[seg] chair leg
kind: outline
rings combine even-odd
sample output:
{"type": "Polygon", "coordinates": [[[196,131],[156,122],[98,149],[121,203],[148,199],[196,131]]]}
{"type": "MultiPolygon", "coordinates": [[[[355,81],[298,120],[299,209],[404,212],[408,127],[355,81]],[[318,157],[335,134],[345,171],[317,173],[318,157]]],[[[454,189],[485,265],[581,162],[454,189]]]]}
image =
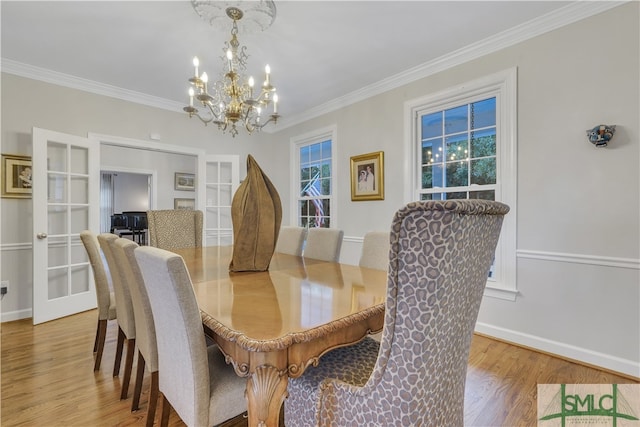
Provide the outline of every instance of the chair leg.
{"type": "Polygon", "coordinates": [[[139,409],[139,403],[140,399],[145,368],[145,360],[143,356],[139,350],[138,352],[137,367],[133,397],[131,411],[135,411],[139,409]]]}
{"type": "Polygon", "coordinates": [[[122,386],[120,399],[123,400],[128,397],[128,392],[131,375],[132,368],[135,351],[135,339],[127,339],[127,353],[125,361],[125,369],[122,381],[122,386]]]}
{"type": "Polygon", "coordinates": [[[148,406],[146,423],[146,427],[153,427],[158,398],[159,396],[159,382],[158,371],[156,371],[151,373],[151,385],[148,406]]]}
{"type": "Polygon", "coordinates": [[[125,337],[124,333],[120,327],[118,327],[118,335],[116,352],[114,364],[113,375],[115,377],[119,375],[122,355],[125,337]]]}
{"type": "Polygon", "coordinates": [[[104,347],[106,337],[107,321],[106,319],[100,321],[99,319],[96,334],[96,340],[94,346],[95,358],[94,367],[94,371],[98,371],[100,368],[104,347]]]}
{"type": "Polygon", "coordinates": [[[100,320],[98,320],[97,324],[95,337],[93,350],[94,354],[97,350],[98,342],[100,327],[100,320]]]}
{"type": "Polygon", "coordinates": [[[171,406],[164,394],[163,395],[161,415],[161,422],[160,426],[163,427],[168,427],[168,423],[170,414],[171,406]]]}

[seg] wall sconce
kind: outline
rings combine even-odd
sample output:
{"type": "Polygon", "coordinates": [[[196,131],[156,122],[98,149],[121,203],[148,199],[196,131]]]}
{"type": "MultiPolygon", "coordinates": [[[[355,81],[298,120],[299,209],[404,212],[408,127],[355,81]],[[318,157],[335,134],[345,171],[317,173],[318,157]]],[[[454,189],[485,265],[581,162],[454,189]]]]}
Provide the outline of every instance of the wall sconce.
{"type": "Polygon", "coordinates": [[[586,131],[589,141],[597,147],[607,147],[608,143],[612,138],[615,132],[616,125],[598,125],[591,129],[586,131]]]}

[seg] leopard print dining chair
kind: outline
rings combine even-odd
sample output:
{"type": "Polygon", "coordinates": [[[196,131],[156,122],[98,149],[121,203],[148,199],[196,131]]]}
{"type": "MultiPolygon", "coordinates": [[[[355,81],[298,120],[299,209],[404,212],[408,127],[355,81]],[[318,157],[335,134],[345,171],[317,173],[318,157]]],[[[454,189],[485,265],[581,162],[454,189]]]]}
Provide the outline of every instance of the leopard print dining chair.
{"type": "Polygon", "coordinates": [[[355,345],[335,349],[321,357],[318,367],[310,367],[301,377],[289,379],[289,396],[285,403],[285,425],[290,426],[463,426],[465,380],[470,344],[489,270],[492,263],[504,215],[509,211],[509,207],[498,202],[482,200],[416,201],[397,211],[392,224],[390,240],[391,245],[384,327],[380,345],[369,337],[355,345]]]}

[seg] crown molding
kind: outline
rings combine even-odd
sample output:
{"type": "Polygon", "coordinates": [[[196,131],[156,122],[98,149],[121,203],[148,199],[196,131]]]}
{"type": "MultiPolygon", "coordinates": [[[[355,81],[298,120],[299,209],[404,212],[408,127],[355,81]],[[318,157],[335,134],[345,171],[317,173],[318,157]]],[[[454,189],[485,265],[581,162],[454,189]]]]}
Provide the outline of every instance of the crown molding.
{"type": "MultiPolygon", "coordinates": [[[[513,45],[564,26],[603,12],[629,2],[629,1],[577,1],[557,10],[517,26],[385,79],[367,86],[288,118],[280,119],[277,126],[263,131],[273,133],[377,95],[513,45]]],[[[175,112],[182,112],[183,105],[178,102],[69,75],[3,58],[2,59],[2,72],[118,99],[175,112]]]]}
{"type": "Polygon", "coordinates": [[[402,86],[505,48],[611,9],[629,2],[630,1],[577,1],[562,8],[492,36],[390,77],[352,92],[291,117],[280,119],[276,130],[281,130],[374,96],[402,86]]]}
{"type": "Polygon", "coordinates": [[[2,58],[2,72],[70,88],[140,104],[176,112],[182,112],[182,105],[178,102],[106,84],[51,70],[26,64],[6,58],[2,58]]]}

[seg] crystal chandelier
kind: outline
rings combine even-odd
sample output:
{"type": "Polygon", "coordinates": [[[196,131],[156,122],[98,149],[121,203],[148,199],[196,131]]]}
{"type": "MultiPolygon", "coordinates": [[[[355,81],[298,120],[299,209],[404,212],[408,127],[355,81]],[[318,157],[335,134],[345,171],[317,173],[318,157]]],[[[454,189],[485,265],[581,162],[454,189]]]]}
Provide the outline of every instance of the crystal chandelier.
{"type": "MultiPolygon", "coordinates": [[[[223,68],[220,80],[211,83],[206,72],[199,74],[199,61],[196,56],[193,60],[195,75],[189,79],[191,86],[189,90],[189,105],[182,109],[191,117],[196,116],[205,124],[214,123],[224,132],[229,131],[234,138],[238,133],[238,127],[244,126],[249,134],[260,130],[270,122],[276,123],[280,116],[277,112],[278,97],[272,84],[269,64],[265,68],[265,80],[261,86],[254,88],[255,82],[253,77],[245,78],[246,66],[248,57],[245,46],[241,46],[237,38],[238,22],[244,17],[244,12],[238,7],[230,6],[225,9],[226,15],[232,20],[231,39],[224,44],[223,68]],[[203,106],[204,113],[201,113],[194,105],[203,106]],[[271,109],[271,113],[266,112],[271,109]]],[[[192,1],[194,9],[205,19],[213,23],[215,18],[206,15],[211,13],[213,2],[192,1]]],[[[272,23],[275,16],[275,7],[271,1],[267,2],[261,1],[268,9],[260,10],[254,7],[250,12],[266,12],[272,23]]],[[[252,20],[248,25],[256,24],[264,29],[264,24],[260,24],[257,20],[252,20]]]]}

